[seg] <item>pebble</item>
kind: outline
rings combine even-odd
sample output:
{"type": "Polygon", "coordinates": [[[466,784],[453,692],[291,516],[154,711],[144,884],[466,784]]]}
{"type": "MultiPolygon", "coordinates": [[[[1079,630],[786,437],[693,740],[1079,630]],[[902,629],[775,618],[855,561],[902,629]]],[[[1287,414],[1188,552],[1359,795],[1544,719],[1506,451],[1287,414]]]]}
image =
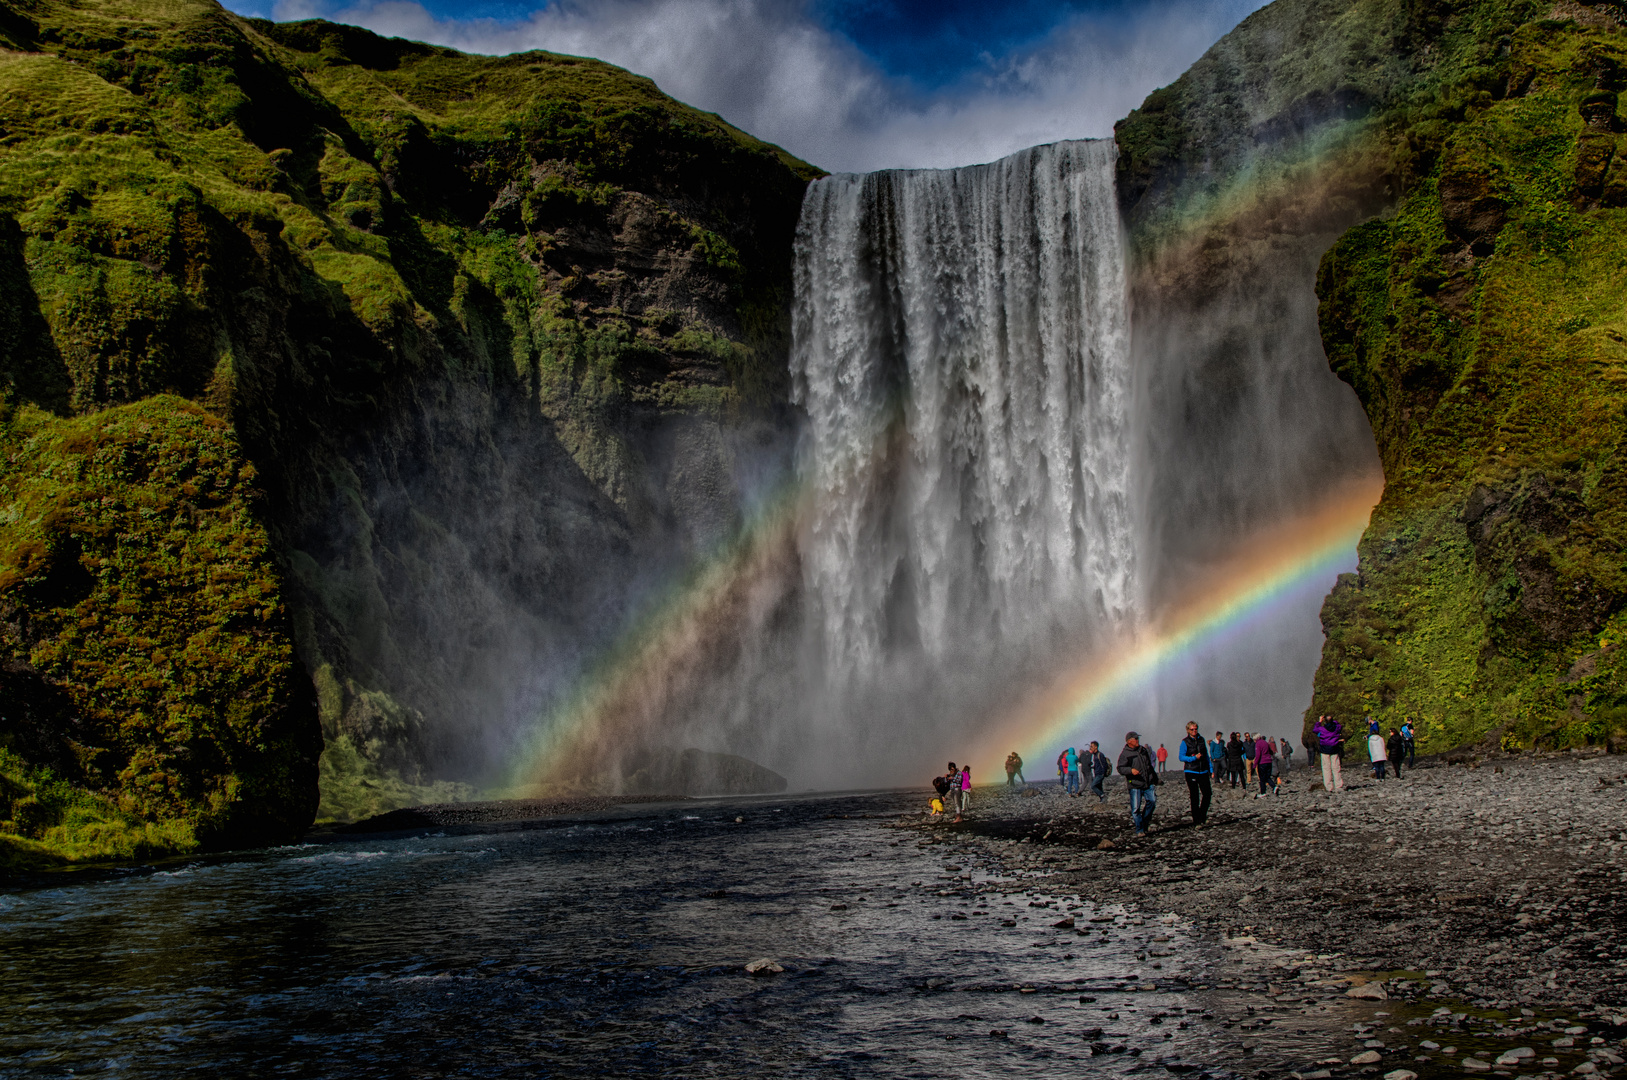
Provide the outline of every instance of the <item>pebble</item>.
{"type": "Polygon", "coordinates": [[[1367,1050],[1350,1058],[1350,1064],[1355,1065],[1362,1065],[1375,1064],[1382,1060],[1382,1056],[1378,1051],[1372,1050],[1367,1050]]]}
{"type": "Polygon", "coordinates": [[[763,958],[752,961],[745,966],[746,971],[755,976],[763,976],[773,974],[783,973],[784,968],[774,960],[769,958],[763,958]]]}
{"type": "Polygon", "coordinates": [[[1419,1074],[1411,1070],[1403,1069],[1396,1069],[1384,1075],[1384,1080],[1418,1080],[1419,1074]]]}
{"type": "Polygon", "coordinates": [[[1354,999],[1373,1000],[1383,1001],[1388,999],[1388,995],[1382,983],[1375,981],[1357,985],[1346,991],[1346,996],[1354,999]]]}
{"type": "Polygon", "coordinates": [[[1491,1064],[1483,1060],[1472,1057],[1463,1058],[1462,1066],[1465,1070],[1478,1071],[1488,1071],[1492,1068],[1491,1064]]]}

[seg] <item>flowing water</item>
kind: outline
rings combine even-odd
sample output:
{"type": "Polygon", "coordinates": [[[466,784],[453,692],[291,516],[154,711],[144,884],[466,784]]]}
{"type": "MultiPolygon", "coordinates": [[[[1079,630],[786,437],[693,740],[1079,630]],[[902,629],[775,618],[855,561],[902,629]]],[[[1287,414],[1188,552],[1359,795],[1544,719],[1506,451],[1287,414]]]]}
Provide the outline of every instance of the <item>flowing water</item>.
{"type": "Polygon", "coordinates": [[[331,840],[102,880],[69,882],[0,897],[0,1075],[157,1077],[246,1075],[331,1077],[660,1075],[959,1076],[1049,1075],[1075,1059],[1097,1074],[1119,1074],[1211,1050],[1215,1036],[1186,980],[1198,978],[1212,950],[1152,916],[1090,907],[920,845],[921,833],[884,827],[918,796],[884,795],[668,805],[495,831],[331,840]],[[777,958],[785,972],[755,979],[743,966],[761,957],[777,958]],[[1078,929],[1053,927],[1071,909],[1078,929]]]}
{"type": "Polygon", "coordinates": [[[881,714],[893,735],[923,719],[942,734],[1063,650],[1127,628],[1137,609],[1131,466],[1129,331],[1124,251],[1114,186],[1115,147],[1109,140],[1039,146],[986,166],[834,176],[813,183],[805,200],[797,243],[792,395],[807,417],[798,466],[812,506],[798,541],[815,698],[824,700],[822,722],[860,740],[881,714]]]}

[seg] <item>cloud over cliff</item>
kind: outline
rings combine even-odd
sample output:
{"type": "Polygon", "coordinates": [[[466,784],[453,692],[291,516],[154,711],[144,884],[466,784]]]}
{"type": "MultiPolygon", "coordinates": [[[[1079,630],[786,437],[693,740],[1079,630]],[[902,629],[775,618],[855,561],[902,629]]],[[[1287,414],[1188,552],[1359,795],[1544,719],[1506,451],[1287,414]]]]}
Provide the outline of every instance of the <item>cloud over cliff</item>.
{"type": "MultiPolygon", "coordinates": [[[[527,12],[496,9],[506,17],[463,17],[464,8],[429,6],[410,0],[367,0],[349,5],[322,0],[277,0],[272,6],[237,0],[235,9],[285,20],[324,17],[399,36],[492,55],[534,49],[601,58],[652,78],[667,92],[831,170],[953,166],[991,160],[1023,147],[1068,138],[1103,136],[1151,90],[1172,80],[1227,30],[1258,6],[1261,0],[1150,0],[1142,5],[1059,5],[1028,35],[977,55],[939,55],[941,36],[923,41],[904,74],[896,70],[910,43],[889,40],[884,64],[843,28],[834,10],[798,0],[560,0],[527,12]]],[[[976,22],[959,28],[975,41],[976,22]]]]}

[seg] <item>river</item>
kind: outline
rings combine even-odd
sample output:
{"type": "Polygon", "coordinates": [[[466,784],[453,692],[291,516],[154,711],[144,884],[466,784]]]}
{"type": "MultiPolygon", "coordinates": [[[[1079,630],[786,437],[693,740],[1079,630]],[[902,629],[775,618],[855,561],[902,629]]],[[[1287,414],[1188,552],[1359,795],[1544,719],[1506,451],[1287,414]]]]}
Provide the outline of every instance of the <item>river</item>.
{"type": "Polygon", "coordinates": [[[887,828],[920,797],[874,794],[654,805],[493,830],[345,837],[98,878],[73,877],[0,895],[0,1073],[9,1076],[563,1076],[606,1075],[1011,1076],[1076,1071],[1120,1075],[1199,1051],[1211,1037],[1196,982],[1208,950],[1158,918],[1058,897],[920,844],[918,832],[887,828]],[[779,960],[784,973],[753,978],[744,966],[759,957],[779,960]]]}

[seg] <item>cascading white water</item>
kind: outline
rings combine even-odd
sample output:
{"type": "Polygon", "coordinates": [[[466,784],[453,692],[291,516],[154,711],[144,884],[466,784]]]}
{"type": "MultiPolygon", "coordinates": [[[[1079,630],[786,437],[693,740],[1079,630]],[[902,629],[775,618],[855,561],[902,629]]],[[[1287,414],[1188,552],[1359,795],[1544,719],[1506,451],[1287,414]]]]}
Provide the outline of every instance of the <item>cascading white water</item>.
{"type": "Polygon", "coordinates": [[[886,680],[897,687],[900,667],[913,666],[929,681],[965,674],[972,663],[992,678],[1093,633],[1118,631],[1134,620],[1137,596],[1132,490],[1130,334],[1123,238],[1114,187],[1115,145],[1105,139],[1035,147],[992,164],[960,169],[831,176],[813,183],[805,199],[797,238],[793,357],[794,399],[807,413],[799,464],[813,510],[799,541],[808,624],[825,684],[860,694],[886,680]]]}

